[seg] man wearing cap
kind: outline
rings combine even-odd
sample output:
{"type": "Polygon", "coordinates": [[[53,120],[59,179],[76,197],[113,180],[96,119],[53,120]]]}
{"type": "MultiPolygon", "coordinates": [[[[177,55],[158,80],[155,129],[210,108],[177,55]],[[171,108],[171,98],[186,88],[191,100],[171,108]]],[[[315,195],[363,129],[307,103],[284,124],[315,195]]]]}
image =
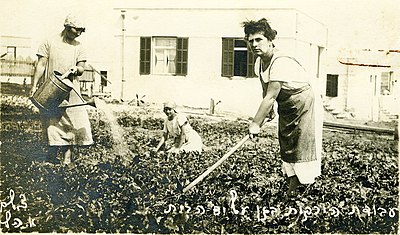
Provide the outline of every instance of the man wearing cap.
{"type": "MultiPolygon", "coordinates": [[[[32,81],[32,88],[29,94],[32,96],[38,87],[53,75],[53,71],[57,71],[63,74],[69,71],[74,87],[67,99],[69,104],[83,103],[80,97],[80,86],[78,76],[83,75],[86,59],[86,53],[80,42],[76,40],[85,30],[83,23],[76,17],[70,14],[65,19],[63,31],[55,36],[46,40],[40,45],[37,53],[38,61],[32,81]]],[[[64,164],[70,164],[72,160],[72,149],[74,145],[91,145],[93,142],[90,124],[87,112],[85,106],[67,108],[62,112],[46,114],[42,113],[42,125],[44,141],[49,144],[48,160],[52,162],[56,161],[59,154],[64,164]]]]}

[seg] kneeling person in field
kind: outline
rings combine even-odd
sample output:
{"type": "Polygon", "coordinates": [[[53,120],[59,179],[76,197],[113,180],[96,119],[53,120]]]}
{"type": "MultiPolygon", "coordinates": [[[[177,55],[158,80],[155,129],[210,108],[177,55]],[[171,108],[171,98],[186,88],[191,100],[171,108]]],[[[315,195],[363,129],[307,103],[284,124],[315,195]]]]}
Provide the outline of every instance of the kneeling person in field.
{"type": "Polygon", "coordinates": [[[165,146],[167,139],[172,138],[173,142],[172,147],[166,146],[168,153],[193,152],[201,153],[203,144],[201,138],[197,132],[192,128],[187,119],[185,115],[177,112],[176,109],[176,104],[172,101],[168,101],[163,104],[163,111],[167,117],[164,122],[163,135],[155,151],[158,152],[162,146],[165,146]]]}

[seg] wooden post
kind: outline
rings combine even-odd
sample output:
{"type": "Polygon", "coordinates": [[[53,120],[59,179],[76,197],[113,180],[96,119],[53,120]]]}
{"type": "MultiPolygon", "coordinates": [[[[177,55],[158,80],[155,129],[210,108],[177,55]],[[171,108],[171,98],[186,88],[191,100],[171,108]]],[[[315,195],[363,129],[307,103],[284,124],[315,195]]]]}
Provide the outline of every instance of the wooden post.
{"type": "Polygon", "coordinates": [[[209,113],[211,115],[213,115],[215,110],[215,102],[213,98],[211,98],[210,102],[210,106],[209,110],[210,108],[209,113]]]}
{"type": "MultiPolygon", "coordinates": [[[[400,115],[398,115],[397,127],[396,125],[394,135],[394,140],[399,140],[399,136],[400,122],[400,115]]],[[[400,140],[398,143],[400,149],[400,140]]]]}

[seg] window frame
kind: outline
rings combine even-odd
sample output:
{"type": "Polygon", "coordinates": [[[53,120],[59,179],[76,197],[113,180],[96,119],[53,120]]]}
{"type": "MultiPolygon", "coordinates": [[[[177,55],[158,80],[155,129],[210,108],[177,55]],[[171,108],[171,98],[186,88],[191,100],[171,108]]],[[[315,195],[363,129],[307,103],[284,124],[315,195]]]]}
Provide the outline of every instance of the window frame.
{"type": "Polygon", "coordinates": [[[12,59],[15,60],[16,60],[17,56],[17,47],[15,46],[7,46],[7,56],[10,56],[11,54],[12,59]],[[9,50],[12,49],[12,51],[9,50]]]}
{"type": "Polygon", "coordinates": [[[387,95],[383,92],[386,90],[383,90],[385,87],[389,94],[392,94],[393,90],[393,71],[388,71],[386,72],[381,72],[380,92],[380,95],[387,95]],[[385,76],[385,81],[381,78],[384,78],[385,76]]]}
{"type": "Polygon", "coordinates": [[[140,75],[149,75],[153,74],[154,66],[154,57],[153,59],[155,49],[154,44],[154,38],[164,38],[168,39],[175,38],[176,42],[175,51],[176,53],[174,61],[175,63],[175,73],[155,74],[153,75],[159,75],[182,76],[186,76],[188,73],[188,65],[189,37],[159,36],[154,36],[150,37],[140,37],[140,60],[139,71],[140,75]]]}
{"type": "Polygon", "coordinates": [[[248,44],[244,38],[236,37],[223,37],[222,40],[221,72],[221,76],[230,78],[235,77],[240,77],[251,78],[256,77],[254,70],[254,66],[256,58],[255,54],[251,50],[248,44]],[[246,47],[242,47],[247,51],[246,66],[246,76],[235,76],[235,40],[241,40],[246,43],[246,47]]]}
{"type": "Polygon", "coordinates": [[[177,43],[177,37],[159,36],[154,36],[153,38],[152,36],[152,41],[151,53],[152,51],[151,62],[152,74],[157,75],[167,75],[171,76],[176,74],[176,66],[175,59],[176,61],[177,43]],[[170,51],[174,51],[175,52],[175,56],[174,60],[175,66],[173,67],[174,71],[173,72],[169,72],[168,59],[168,55],[170,55],[170,51]],[[157,61],[154,57],[158,58],[156,51],[161,51],[162,53],[162,61],[165,61],[162,65],[162,70],[164,71],[157,71],[156,67],[157,61]],[[174,41],[175,45],[173,46],[160,45],[156,45],[156,40],[165,41],[174,41]],[[166,58],[164,57],[167,56],[166,58]]]}

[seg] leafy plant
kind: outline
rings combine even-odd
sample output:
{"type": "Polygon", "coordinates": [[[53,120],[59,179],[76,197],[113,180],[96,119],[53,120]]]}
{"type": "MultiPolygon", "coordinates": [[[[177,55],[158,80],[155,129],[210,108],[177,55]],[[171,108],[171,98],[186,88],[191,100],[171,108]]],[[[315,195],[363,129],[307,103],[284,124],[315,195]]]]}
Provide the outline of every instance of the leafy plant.
{"type": "Polygon", "coordinates": [[[9,228],[2,224],[1,229],[5,232],[61,232],[112,233],[314,233],[395,233],[398,229],[398,151],[396,141],[374,136],[324,132],[322,174],[313,185],[304,188],[302,196],[288,199],[285,194],[287,187],[280,168],[281,163],[275,127],[268,127],[262,134],[258,143],[249,141],[190,191],[184,194],[181,190],[221,157],[247,133],[247,124],[239,121],[215,121],[197,117],[189,117],[192,127],[197,130],[208,148],[201,154],[188,153],[178,154],[154,153],[149,150],[156,146],[160,137],[163,119],[155,116],[151,108],[134,106],[132,110],[116,112],[118,123],[123,129],[123,140],[132,155],[120,156],[114,150],[113,128],[98,111],[90,114],[95,144],[86,148],[79,148],[74,168],[46,163],[46,145],[41,142],[41,125],[36,111],[29,106],[26,98],[14,98],[3,96],[1,106],[2,115],[1,138],[1,202],[8,202],[10,189],[15,192],[15,204],[21,203],[19,195],[25,195],[27,207],[18,211],[6,207],[1,213],[1,222],[6,220],[6,210],[11,210],[9,228]],[[34,221],[34,226],[16,228],[11,224],[16,217],[24,221],[24,225],[29,225],[28,221],[34,221]]]}

